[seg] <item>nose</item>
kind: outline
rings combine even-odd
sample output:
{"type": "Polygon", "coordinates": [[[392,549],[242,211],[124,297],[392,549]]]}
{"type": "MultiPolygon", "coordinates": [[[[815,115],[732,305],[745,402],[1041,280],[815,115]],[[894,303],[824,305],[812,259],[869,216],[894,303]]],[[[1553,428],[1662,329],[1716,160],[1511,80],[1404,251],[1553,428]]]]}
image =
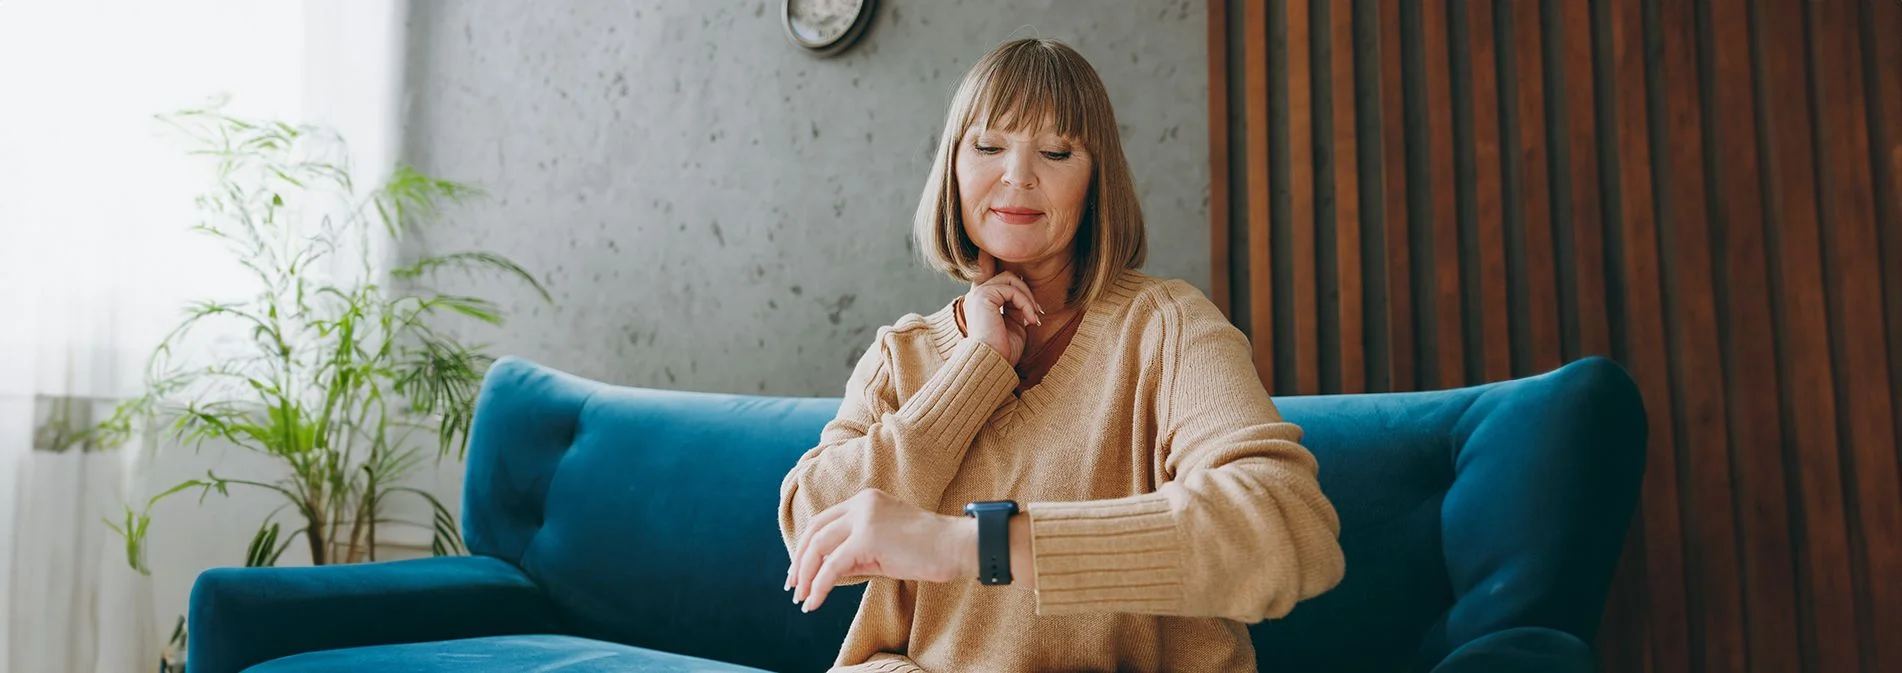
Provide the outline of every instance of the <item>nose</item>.
{"type": "Polygon", "coordinates": [[[1033,189],[1036,185],[1036,180],[1033,173],[1030,152],[1012,151],[1006,159],[1002,180],[1005,185],[1022,189],[1033,189]]]}

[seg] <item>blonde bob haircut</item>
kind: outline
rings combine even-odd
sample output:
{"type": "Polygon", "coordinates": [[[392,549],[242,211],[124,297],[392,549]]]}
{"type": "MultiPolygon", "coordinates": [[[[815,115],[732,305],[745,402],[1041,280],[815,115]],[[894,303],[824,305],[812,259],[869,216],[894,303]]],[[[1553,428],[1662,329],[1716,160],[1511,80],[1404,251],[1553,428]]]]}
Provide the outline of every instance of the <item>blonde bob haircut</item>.
{"type": "Polygon", "coordinates": [[[1147,254],[1144,222],[1107,92],[1093,67],[1074,49],[1054,40],[1031,38],[1004,43],[981,58],[963,78],[950,105],[937,151],[914,219],[913,235],[925,263],[967,284],[979,277],[979,250],[963,226],[955,166],[962,139],[971,127],[1043,131],[1042,124],[1053,123],[1055,133],[1073,142],[1079,142],[1092,159],[1092,181],[1074,239],[1075,280],[1066,298],[1071,306],[1093,302],[1121,270],[1141,268],[1147,254]]]}

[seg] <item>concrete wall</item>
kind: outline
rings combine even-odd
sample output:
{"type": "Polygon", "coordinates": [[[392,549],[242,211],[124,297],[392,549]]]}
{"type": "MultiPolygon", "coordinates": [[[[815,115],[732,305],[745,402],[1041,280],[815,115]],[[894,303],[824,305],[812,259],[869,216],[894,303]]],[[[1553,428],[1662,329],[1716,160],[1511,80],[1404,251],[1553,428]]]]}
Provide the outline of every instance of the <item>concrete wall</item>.
{"type": "Polygon", "coordinates": [[[969,65],[996,43],[1025,34],[1059,38],[1075,46],[1100,70],[1114,102],[1150,226],[1150,272],[1208,286],[1206,15],[1195,0],[1015,1],[888,0],[878,3],[876,21],[856,48],[831,60],[807,57],[784,40],[776,0],[548,3],[417,1],[410,12],[404,157],[426,172],[481,185],[490,195],[422,244],[436,253],[478,246],[506,254],[546,278],[557,305],[542,305],[524,290],[488,281],[451,287],[503,299],[515,318],[505,327],[477,334],[498,352],[521,355],[592,378],[630,385],[742,393],[836,396],[876,328],[907,312],[934,310],[962,290],[915,261],[907,231],[952,90],[969,65]]]}

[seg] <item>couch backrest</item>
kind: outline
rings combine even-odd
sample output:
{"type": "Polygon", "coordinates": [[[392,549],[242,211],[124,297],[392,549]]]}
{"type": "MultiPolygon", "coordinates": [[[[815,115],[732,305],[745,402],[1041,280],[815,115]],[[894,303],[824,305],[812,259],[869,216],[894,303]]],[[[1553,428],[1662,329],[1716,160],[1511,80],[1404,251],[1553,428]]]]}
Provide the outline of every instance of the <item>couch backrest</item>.
{"type": "Polygon", "coordinates": [[[691,393],[607,386],[508,357],[495,363],[484,384],[471,437],[464,497],[464,539],[470,551],[515,562],[544,587],[576,635],[776,670],[824,670],[835,657],[863,588],[841,589],[822,611],[802,615],[782,587],[787,560],[776,518],[780,481],[836,412],[838,399],[789,399],[691,393]]]}
{"type": "MultiPolygon", "coordinates": [[[[1322,485],[1341,515],[1348,573],[1337,589],[1298,606],[1287,618],[1252,627],[1263,670],[1398,670],[1428,667],[1452,649],[1485,633],[1514,626],[1549,626],[1591,640],[1642,470],[1644,417],[1629,377],[1611,361],[1591,357],[1544,376],[1451,391],[1373,395],[1275,398],[1286,418],[1303,426],[1320,463],[1322,485]]],[[[860,596],[859,587],[842,588],[817,614],[800,614],[782,589],[786,557],[776,520],[779,481],[835,412],[839,400],[712,395],[609,386],[506,358],[492,368],[479,401],[465,481],[464,532],[470,551],[516,562],[542,585],[579,635],[776,670],[824,670],[836,653],[860,596]]]]}
{"type": "Polygon", "coordinates": [[[1594,356],[1540,376],[1448,391],[1275,398],[1283,416],[1307,430],[1303,443],[1316,453],[1321,485],[1342,518],[1341,542],[1347,563],[1344,579],[1334,590],[1298,605],[1288,617],[1251,627],[1263,670],[1428,671],[1452,650],[1487,633],[1522,626],[1553,627],[1592,642],[1641,479],[1647,426],[1636,386],[1621,366],[1594,356]]]}

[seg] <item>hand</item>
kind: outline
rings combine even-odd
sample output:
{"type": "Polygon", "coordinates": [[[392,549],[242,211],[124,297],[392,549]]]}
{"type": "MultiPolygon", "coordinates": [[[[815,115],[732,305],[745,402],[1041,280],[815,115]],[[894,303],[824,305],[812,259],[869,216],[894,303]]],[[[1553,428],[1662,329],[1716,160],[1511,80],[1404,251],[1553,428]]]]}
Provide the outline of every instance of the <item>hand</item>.
{"type": "Polygon", "coordinates": [[[804,613],[818,609],[841,578],[874,575],[903,580],[946,582],[963,577],[975,563],[975,526],[972,520],[928,512],[877,489],[868,489],[813,516],[795,545],[786,587],[794,592],[793,602],[803,602],[804,613]]]}
{"type": "Polygon", "coordinates": [[[996,272],[997,262],[989,253],[979,250],[980,275],[963,300],[964,318],[969,337],[987,344],[1014,366],[1018,365],[1026,340],[1026,325],[1041,324],[1042,311],[1026,282],[1013,272],[996,272]]]}

